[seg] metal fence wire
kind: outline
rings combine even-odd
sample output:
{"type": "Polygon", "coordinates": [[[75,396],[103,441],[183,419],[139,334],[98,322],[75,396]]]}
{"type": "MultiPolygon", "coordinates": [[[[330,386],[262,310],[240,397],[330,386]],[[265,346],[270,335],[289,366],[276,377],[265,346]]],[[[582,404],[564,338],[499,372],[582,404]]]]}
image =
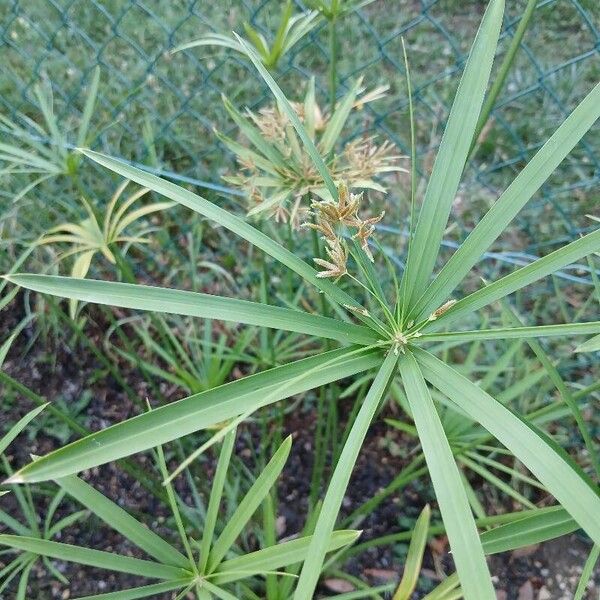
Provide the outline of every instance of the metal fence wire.
{"type": "MultiPolygon", "coordinates": [[[[151,164],[155,170],[190,183],[220,189],[220,176],[233,167],[232,159],[213,133],[214,127],[226,132],[234,130],[220,101],[223,92],[239,106],[259,107],[270,101],[265,85],[242,58],[222,49],[204,48],[171,54],[173,47],[209,32],[241,31],[244,20],[260,31],[273,31],[283,10],[281,0],[4,0],[0,1],[0,38],[2,43],[0,112],[14,119],[20,112],[34,117],[33,86],[43,79],[51,82],[58,121],[74,122],[80,113],[93,70],[99,64],[102,71],[96,123],[100,125],[92,146],[140,163],[151,164]]],[[[384,100],[368,105],[351,135],[367,130],[392,140],[406,152],[409,126],[401,38],[405,39],[412,71],[421,168],[426,170],[431,148],[436,147],[464,61],[486,3],[479,0],[379,0],[339,20],[337,86],[340,95],[361,75],[367,85],[390,84],[390,92],[384,100]]],[[[596,0],[541,0],[538,5],[510,75],[493,112],[491,125],[469,169],[459,200],[491,202],[600,77],[600,6],[596,0]]],[[[597,129],[589,133],[520,216],[519,226],[527,240],[522,249],[533,253],[573,238],[593,224],[584,214],[597,208],[600,158],[597,129]]],[[[323,23],[293,48],[278,66],[275,76],[292,100],[303,95],[308,75],[315,75],[323,104],[327,104],[327,67],[330,57],[326,28],[323,23]]],[[[508,0],[497,62],[501,59],[518,25],[526,0],[508,0]]],[[[460,221],[459,236],[472,225],[467,218],[460,221]]],[[[297,1],[298,11],[307,8],[297,1]]]]}

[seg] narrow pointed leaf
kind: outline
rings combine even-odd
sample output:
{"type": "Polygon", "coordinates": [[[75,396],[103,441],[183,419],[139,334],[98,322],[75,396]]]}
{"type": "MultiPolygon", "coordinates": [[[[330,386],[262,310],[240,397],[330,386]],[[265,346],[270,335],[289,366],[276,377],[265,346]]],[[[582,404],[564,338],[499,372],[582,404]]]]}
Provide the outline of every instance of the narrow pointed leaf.
{"type": "Polygon", "coordinates": [[[0,368],[2,368],[4,362],[12,344],[18,333],[13,333],[0,347],[0,368]]]}
{"type": "Polygon", "coordinates": [[[84,481],[74,476],[56,479],[57,484],[67,493],[95,514],[114,530],[120,533],[150,556],[162,563],[189,569],[189,562],[186,557],[161,538],[130,515],[123,509],[84,481]]]}
{"type": "Polygon", "coordinates": [[[241,131],[257,150],[272,163],[278,167],[286,168],[286,160],[279,152],[276,145],[264,137],[258,129],[251,123],[249,119],[243,116],[224,95],[223,102],[225,107],[229,114],[241,131]]]}
{"type": "Polygon", "coordinates": [[[291,448],[292,437],[288,436],[278,449],[244,497],[229,520],[221,534],[214,544],[209,556],[208,571],[212,572],[218,566],[245,526],[271,489],[283,469],[291,448]]]}
{"type": "Polygon", "coordinates": [[[211,487],[208,507],[206,513],[200,549],[200,568],[201,572],[206,572],[214,532],[218,516],[220,505],[229,465],[236,437],[236,431],[235,429],[227,434],[224,440],[219,457],[215,474],[211,487]]]}
{"type": "Polygon", "coordinates": [[[416,360],[408,351],[399,362],[399,370],[425,456],[458,573],[466,600],[495,600],[496,597],[475,522],[454,456],[430,393],[416,360]]]}
{"type": "Polygon", "coordinates": [[[84,108],[78,130],[77,141],[77,145],[80,146],[86,144],[88,136],[89,127],[93,114],[99,87],[100,75],[100,67],[97,65],[93,72],[91,84],[87,96],[84,108]]]}
{"type": "Polygon", "coordinates": [[[414,353],[427,379],[462,410],[479,423],[493,435],[519,459],[537,478],[571,515],[596,543],[600,543],[600,520],[589,517],[600,513],[600,498],[596,489],[587,477],[551,439],[526,420],[513,412],[456,371],[424,350],[414,348],[414,353]]]}
{"type": "Polygon", "coordinates": [[[389,352],[379,370],[364,401],[347,438],[326,493],[315,528],[315,532],[309,546],[307,558],[304,562],[293,600],[312,600],[321,571],[328,544],[334,529],[336,519],[354,466],[369,426],[393,376],[396,367],[397,359],[393,352],[389,352]]]}
{"type": "Polygon", "coordinates": [[[434,310],[448,299],[453,291],[486,251],[507,227],[514,218],[600,116],[600,82],[593,89],[561,125],[493,205],[441,270],[418,303],[420,313],[415,317],[416,321],[426,317],[434,310]]]}
{"type": "Polygon", "coordinates": [[[483,330],[464,331],[424,334],[418,338],[421,341],[433,342],[446,341],[470,341],[486,339],[502,339],[500,340],[512,339],[533,338],[555,336],[570,336],[587,335],[596,333],[600,333],[600,321],[579,323],[550,325],[542,326],[529,326],[483,330]]]}
{"type": "Polygon", "coordinates": [[[380,363],[380,353],[369,349],[361,350],[343,349],[325,353],[262,372],[174,402],[92,434],[38,459],[26,466],[9,479],[9,483],[31,482],[59,478],[143,451],[237,416],[252,406],[257,409],[282,399],[371,368],[380,363]]]}
{"type": "Polygon", "coordinates": [[[340,135],[353,107],[360,88],[360,83],[356,82],[340,102],[333,113],[320,140],[319,148],[325,155],[334,150],[334,146],[340,135]]]}
{"type": "Polygon", "coordinates": [[[554,507],[550,510],[536,511],[517,520],[500,526],[481,534],[481,540],[486,554],[493,554],[508,551],[541,543],[571,533],[580,527],[563,507],[554,507]]]}
{"type": "MultiPolygon", "coordinates": [[[[304,537],[274,545],[267,548],[225,561],[219,565],[215,572],[217,575],[210,579],[217,584],[223,584],[267,571],[274,571],[303,561],[306,557],[312,536],[304,537]]],[[[327,553],[336,550],[352,543],[358,538],[360,532],[349,530],[333,532],[327,549],[327,553]]]]}
{"type": "Polygon", "coordinates": [[[409,547],[401,581],[393,597],[393,600],[409,600],[417,584],[420,574],[423,556],[427,542],[431,511],[429,505],[426,505],[415,524],[409,547]]]}
{"type": "Polygon", "coordinates": [[[76,600],[136,600],[149,597],[156,598],[158,594],[164,594],[171,591],[181,589],[190,584],[190,578],[187,578],[140,587],[123,590],[90,596],[80,597],[76,600]]]}
{"type": "Polygon", "coordinates": [[[377,341],[376,335],[368,328],[297,310],[272,306],[233,298],[173,289],[106,281],[31,274],[14,274],[6,277],[14,284],[39,292],[76,300],[120,307],[234,322],[296,332],[333,339],[347,343],[371,344],[377,341]]]}
{"type": "Polygon", "coordinates": [[[48,402],[42,405],[33,409],[18,421],[0,440],[0,456],[12,442],[31,421],[48,406],[48,402]]]}
{"type": "Polygon", "coordinates": [[[358,306],[353,298],[331,282],[317,277],[317,271],[292,252],[258,230],[245,221],[203,198],[177,185],[134,167],[121,160],[89,150],[81,149],[82,153],[99,164],[126,178],[152,190],[214,221],[262,250],[327,294],[331,299],[340,304],[348,304],[352,306],[358,306]]]}
{"type": "Polygon", "coordinates": [[[236,36],[242,48],[242,50],[248,57],[275,97],[277,101],[286,114],[303,143],[304,147],[322,178],[326,186],[333,198],[337,198],[338,192],[330,173],[321,156],[297,114],[278,85],[262,63],[255,50],[240,37],[236,36]]]}
{"type": "Polygon", "coordinates": [[[600,335],[597,335],[587,340],[578,346],[575,350],[575,352],[596,352],[600,351],[600,335]]]}
{"type": "Polygon", "coordinates": [[[427,188],[412,242],[412,248],[405,273],[410,308],[422,294],[429,282],[435,263],[445,228],[469,152],[488,82],[504,12],[504,0],[491,0],[486,10],[472,47],[452,106],[427,188]]]}
{"type": "Polygon", "coordinates": [[[589,581],[593,574],[597,562],[600,557],[600,545],[595,544],[590,553],[583,569],[573,600],[583,600],[589,581]]]}
{"type": "Polygon", "coordinates": [[[35,538],[0,534],[0,546],[5,546],[61,560],[108,570],[157,579],[180,579],[186,577],[188,573],[180,568],[97,550],[35,538]]]}
{"type": "Polygon", "coordinates": [[[582,258],[600,248],[600,228],[561,248],[506,276],[493,282],[460,300],[441,316],[426,327],[427,332],[449,324],[462,316],[480,309],[582,258]]]}

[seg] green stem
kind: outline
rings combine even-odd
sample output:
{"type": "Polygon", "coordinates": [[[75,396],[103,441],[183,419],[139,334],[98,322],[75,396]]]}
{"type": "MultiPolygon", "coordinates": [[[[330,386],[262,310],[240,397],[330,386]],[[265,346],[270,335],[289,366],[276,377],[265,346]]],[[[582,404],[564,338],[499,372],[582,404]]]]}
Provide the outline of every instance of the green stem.
{"type": "MultiPolygon", "coordinates": [[[[534,353],[546,371],[550,379],[558,391],[563,400],[570,410],[578,428],[587,450],[593,468],[597,479],[600,479],[600,459],[594,445],[594,442],[582,413],[575,399],[561,377],[559,372],[545,352],[541,345],[537,340],[528,338],[526,342],[534,353]]],[[[504,312],[510,320],[514,326],[522,326],[523,324],[520,318],[507,302],[503,301],[504,312]]]]}
{"type": "Polygon", "coordinates": [[[496,102],[497,98],[505,83],[509,72],[513,64],[521,42],[537,4],[537,0],[529,0],[506,54],[495,79],[483,105],[473,138],[470,153],[472,155],[480,135],[487,122],[496,102]]]}
{"type": "Polygon", "coordinates": [[[336,17],[332,16],[329,20],[329,48],[330,52],[329,69],[329,81],[330,103],[330,108],[332,115],[335,109],[337,94],[337,48],[336,17]]]}
{"type": "Polygon", "coordinates": [[[319,498],[319,494],[323,477],[326,458],[326,451],[327,447],[326,436],[326,430],[327,422],[325,416],[325,387],[321,386],[319,389],[319,394],[317,404],[317,415],[315,427],[315,450],[313,456],[313,467],[311,481],[309,501],[310,512],[314,509],[319,498]]]}

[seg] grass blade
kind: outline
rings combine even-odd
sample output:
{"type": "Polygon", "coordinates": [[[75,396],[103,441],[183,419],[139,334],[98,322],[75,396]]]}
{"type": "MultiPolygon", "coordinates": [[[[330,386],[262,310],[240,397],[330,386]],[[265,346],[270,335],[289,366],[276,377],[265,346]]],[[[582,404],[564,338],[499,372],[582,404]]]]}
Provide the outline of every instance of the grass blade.
{"type": "Polygon", "coordinates": [[[82,301],[134,309],[234,322],[296,332],[333,339],[347,343],[371,344],[377,341],[377,336],[368,328],[326,317],[307,313],[303,311],[213,295],[173,289],[97,280],[32,274],[13,274],[5,277],[11,282],[22,287],[39,292],[82,301]]]}
{"type": "Polygon", "coordinates": [[[339,103],[326,126],[319,144],[319,149],[326,155],[334,150],[336,139],[337,141],[353,107],[361,85],[359,80],[353,85],[345,96],[339,103]]]}
{"type": "Polygon", "coordinates": [[[560,507],[553,507],[551,510],[547,509],[535,511],[521,519],[500,526],[481,534],[481,540],[486,554],[492,554],[506,552],[544,542],[573,532],[579,527],[567,511],[560,507]]]}
{"type": "Polygon", "coordinates": [[[460,300],[436,320],[426,326],[426,330],[438,329],[442,325],[447,325],[462,316],[471,313],[512,293],[584,257],[600,248],[600,229],[599,229],[545,256],[482,288],[460,300]]]}
{"type": "Polygon", "coordinates": [[[363,403],[349,434],[328,487],[309,548],[307,558],[303,565],[293,600],[312,600],[321,571],[328,544],[332,534],[337,516],[355,463],[367,430],[392,378],[396,368],[397,358],[393,352],[389,352],[379,370],[363,403]]]}
{"type": "Polygon", "coordinates": [[[252,404],[257,408],[370,368],[380,364],[380,352],[368,349],[361,350],[343,349],[328,352],[256,374],[180,400],[117,424],[83,438],[34,461],[9,478],[8,483],[19,483],[55,479],[143,451],[237,416],[252,404]],[[309,377],[301,378],[306,373],[310,373],[309,377]]]}
{"type": "MultiPolygon", "coordinates": [[[[409,63],[404,40],[401,36],[404,64],[406,75],[410,128],[410,164],[411,186],[410,201],[409,224],[409,233],[407,257],[409,257],[411,252],[412,240],[414,234],[416,213],[417,173],[417,151],[415,137],[415,127],[414,112],[412,94],[412,87],[409,63]]],[[[396,311],[399,317],[399,322],[404,323],[407,306],[407,277],[403,276],[396,301],[396,311]]]]}
{"type": "Polygon", "coordinates": [[[575,350],[575,352],[596,352],[600,351],[600,335],[597,335],[587,340],[578,346],[575,350]]]}
{"type": "Polygon", "coordinates": [[[0,456],[12,442],[31,421],[48,406],[49,402],[33,409],[18,421],[0,440],[0,456]]]}
{"type": "Polygon", "coordinates": [[[479,222],[441,270],[418,303],[420,312],[415,317],[415,321],[424,318],[449,298],[452,292],[475,265],[484,253],[502,233],[509,224],[591,127],[600,116],[600,82],[573,111],[498,199],[479,222]]]}
{"type": "Polygon", "coordinates": [[[188,572],[180,568],[107,552],[37,538],[0,534],[0,545],[54,558],[60,560],[118,572],[122,572],[155,579],[181,579],[187,576],[188,572]]]}
{"type": "Polygon", "coordinates": [[[200,548],[200,572],[206,572],[212,541],[217,520],[227,473],[236,437],[236,429],[226,435],[222,445],[213,482],[212,483],[208,506],[204,523],[203,533],[200,548]]]}
{"type": "Polygon", "coordinates": [[[360,308],[356,301],[332,282],[317,277],[317,271],[293,253],[243,220],[201,197],[179,186],[127,164],[123,161],[90,150],[82,149],[82,153],[99,164],[120,175],[154,191],[210,219],[244,239],[262,250],[296,273],[322,291],[333,300],[339,304],[348,304],[355,307],[360,308]]]}
{"type": "Polygon", "coordinates": [[[333,199],[338,199],[338,194],[337,187],[334,182],[327,167],[315,145],[295,111],[278,85],[262,63],[255,50],[240,37],[235,34],[243,52],[246,54],[275,97],[280,106],[286,114],[303,143],[304,147],[322,178],[333,199]]]}
{"type": "Polygon", "coordinates": [[[568,336],[587,335],[600,332],[600,321],[569,324],[563,324],[540,326],[529,326],[500,328],[485,330],[464,331],[424,334],[418,339],[421,341],[433,342],[448,341],[465,341],[501,339],[502,340],[510,339],[533,338],[555,336],[568,336]]]}
{"type": "Polygon", "coordinates": [[[427,379],[462,410],[488,430],[525,465],[572,516],[596,543],[600,543],[600,521],[591,515],[600,514],[600,497],[589,479],[550,438],[537,429],[526,420],[514,413],[466,378],[430,354],[420,349],[414,349],[415,355],[427,379]]]}
{"type": "Polygon", "coordinates": [[[408,551],[402,579],[393,597],[393,600],[409,600],[416,587],[420,572],[428,535],[431,512],[429,505],[426,505],[416,522],[408,551]]]}
{"type": "Polygon", "coordinates": [[[274,144],[265,138],[259,130],[251,123],[249,119],[244,117],[232,104],[224,95],[222,100],[227,111],[240,130],[256,149],[274,165],[284,169],[287,167],[285,158],[279,152],[274,144]]]}
{"type": "Polygon", "coordinates": [[[281,445],[261,473],[238,506],[219,537],[215,542],[209,556],[208,567],[209,573],[216,569],[247,523],[271,489],[281,472],[288,457],[291,447],[292,437],[288,436],[281,445]]]}
{"type": "Polygon", "coordinates": [[[74,476],[56,480],[57,484],[67,493],[95,514],[114,530],[120,533],[150,556],[162,563],[187,569],[190,565],[186,557],[149,529],[145,527],[118,505],[113,502],[84,481],[74,476]]]}
{"type": "Polygon", "coordinates": [[[519,24],[500,67],[494,79],[494,81],[488,93],[480,114],[473,138],[471,152],[488,120],[489,116],[493,109],[497,98],[505,82],[513,63],[523,37],[537,4],[537,0],[528,0],[527,5],[522,13],[519,24]]]}
{"type": "MultiPolygon", "coordinates": [[[[277,570],[303,561],[306,557],[312,536],[307,536],[271,546],[221,563],[215,572],[216,576],[210,579],[217,584],[222,584],[265,572],[277,570]]],[[[328,553],[353,543],[361,533],[351,530],[342,530],[332,533],[327,549],[328,553]]]]}
{"type": "Polygon", "coordinates": [[[77,600],[136,600],[150,597],[155,598],[157,594],[163,594],[171,591],[180,589],[190,584],[190,578],[160,583],[146,586],[95,595],[82,597],[77,600]]]}
{"type": "Polygon", "coordinates": [[[600,555],[600,545],[595,544],[590,553],[583,569],[573,600],[582,600],[584,596],[588,583],[593,573],[596,564],[600,555]]]}
{"type": "Polygon", "coordinates": [[[449,215],[469,152],[490,74],[504,11],[504,0],[491,0],[486,10],[472,47],[452,106],[427,188],[412,241],[412,248],[405,272],[405,285],[409,294],[409,308],[419,298],[429,283],[449,215]]]}
{"type": "Polygon", "coordinates": [[[100,68],[98,65],[93,72],[92,81],[87,96],[81,120],[79,126],[77,140],[77,146],[82,146],[88,143],[88,137],[89,127],[93,113],[97,97],[100,77],[100,68]]]}
{"type": "Polygon", "coordinates": [[[442,424],[418,364],[411,353],[406,353],[399,362],[399,369],[409,403],[425,456],[448,536],[453,557],[466,600],[495,600],[496,597],[475,522],[453,453],[445,434],[442,424]]]}

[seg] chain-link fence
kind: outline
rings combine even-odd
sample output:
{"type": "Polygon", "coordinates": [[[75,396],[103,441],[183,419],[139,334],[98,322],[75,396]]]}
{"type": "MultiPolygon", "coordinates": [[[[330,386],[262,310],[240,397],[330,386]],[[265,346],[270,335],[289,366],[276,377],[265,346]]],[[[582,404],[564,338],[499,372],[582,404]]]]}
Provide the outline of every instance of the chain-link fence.
{"type": "MultiPolygon", "coordinates": [[[[148,164],[171,177],[210,188],[220,188],[220,176],[234,164],[218,141],[212,129],[231,130],[219,96],[225,92],[238,106],[261,107],[269,98],[264,85],[244,60],[230,52],[204,48],[171,54],[173,47],[211,31],[239,31],[246,20],[259,30],[270,33],[277,25],[283,4],[278,0],[229,0],[217,2],[202,0],[4,0],[0,4],[0,33],[2,44],[0,111],[14,119],[20,113],[32,115],[32,87],[43,77],[52,83],[57,118],[67,121],[80,113],[94,66],[102,67],[99,107],[94,121],[100,125],[93,146],[136,162],[148,164]]],[[[379,0],[339,20],[337,78],[339,94],[361,75],[367,85],[389,84],[388,98],[367,106],[353,135],[368,130],[386,137],[406,151],[409,126],[401,38],[405,39],[412,71],[421,169],[427,169],[431,149],[436,146],[467,52],[486,2],[474,0],[379,0]]],[[[600,6],[596,0],[541,0],[466,179],[467,185],[458,200],[490,202],[600,77],[600,6]]],[[[593,225],[583,215],[594,210],[600,173],[599,137],[592,130],[557,171],[519,219],[519,230],[524,233],[523,251],[538,252],[541,245],[561,243],[593,225]]],[[[308,76],[315,75],[323,104],[327,104],[327,69],[330,56],[325,24],[321,24],[287,54],[275,74],[290,98],[301,97],[308,76]]],[[[501,59],[515,31],[524,8],[524,0],[509,1],[498,55],[501,59]]],[[[467,230],[472,223],[465,218],[460,227],[467,230]]]]}

